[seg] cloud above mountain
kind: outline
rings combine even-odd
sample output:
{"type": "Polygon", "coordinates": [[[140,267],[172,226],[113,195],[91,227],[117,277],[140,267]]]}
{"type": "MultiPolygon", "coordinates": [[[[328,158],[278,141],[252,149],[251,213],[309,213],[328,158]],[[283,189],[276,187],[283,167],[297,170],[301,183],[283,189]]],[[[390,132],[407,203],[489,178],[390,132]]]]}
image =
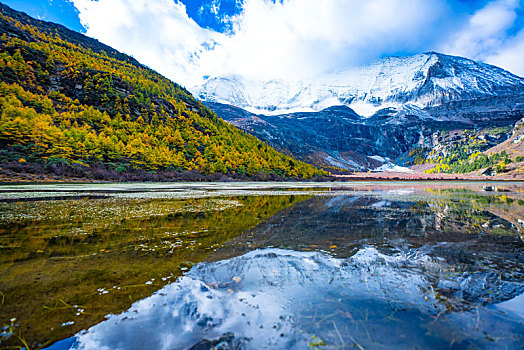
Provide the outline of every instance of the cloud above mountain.
{"type": "Polygon", "coordinates": [[[524,49],[524,7],[522,1],[514,0],[499,0],[490,2],[485,6],[476,11],[463,23],[458,31],[452,36],[450,41],[442,43],[441,50],[447,53],[466,57],[482,61],[506,68],[515,73],[524,76],[524,61],[523,57],[524,49]]]}
{"type": "Polygon", "coordinates": [[[131,55],[165,75],[187,86],[199,84],[205,76],[235,74],[261,79],[284,78],[292,79],[303,78],[360,64],[389,55],[407,55],[431,50],[460,55],[499,65],[517,74],[524,75],[524,64],[521,58],[524,47],[524,25],[522,1],[510,0],[479,1],[405,0],[276,0],[213,0],[207,1],[187,0],[183,1],[163,0],[71,0],[79,12],[80,21],[86,28],[87,34],[131,55]],[[217,20],[210,22],[211,16],[217,16],[217,20]]]}

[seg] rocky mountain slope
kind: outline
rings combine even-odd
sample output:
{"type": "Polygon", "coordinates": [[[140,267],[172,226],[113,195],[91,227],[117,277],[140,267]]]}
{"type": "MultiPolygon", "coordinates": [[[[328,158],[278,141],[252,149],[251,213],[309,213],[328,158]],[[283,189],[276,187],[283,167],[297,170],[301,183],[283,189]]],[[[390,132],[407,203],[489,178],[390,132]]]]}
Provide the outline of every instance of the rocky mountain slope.
{"type": "MultiPolygon", "coordinates": [[[[209,107],[225,120],[241,128],[278,149],[310,163],[328,168],[333,167],[360,171],[378,168],[386,164],[386,168],[394,166],[386,158],[397,158],[410,150],[412,145],[427,142],[431,135],[431,130],[428,126],[436,128],[450,128],[458,125],[469,126],[465,124],[424,120],[414,116],[409,121],[389,123],[387,114],[366,118],[360,116],[348,107],[342,106],[331,107],[318,112],[306,112],[272,116],[260,115],[255,115],[239,108],[215,103],[206,103],[209,107]]],[[[401,117],[392,117],[398,121],[401,117]]]]}
{"type": "Polygon", "coordinates": [[[507,152],[510,157],[517,158],[524,156],[524,118],[516,123],[507,140],[487,150],[485,153],[489,155],[499,153],[503,151],[507,152]]]}
{"type": "Polygon", "coordinates": [[[434,53],[428,53],[409,57],[389,57],[366,66],[327,75],[310,82],[286,82],[282,81],[256,82],[236,77],[211,78],[202,86],[193,91],[221,117],[281,150],[313,164],[360,171],[398,169],[395,164],[405,164],[410,162],[409,151],[415,148],[429,149],[434,147],[434,133],[440,131],[475,129],[512,126],[524,116],[524,79],[500,68],[463,58],[434,53]]]}

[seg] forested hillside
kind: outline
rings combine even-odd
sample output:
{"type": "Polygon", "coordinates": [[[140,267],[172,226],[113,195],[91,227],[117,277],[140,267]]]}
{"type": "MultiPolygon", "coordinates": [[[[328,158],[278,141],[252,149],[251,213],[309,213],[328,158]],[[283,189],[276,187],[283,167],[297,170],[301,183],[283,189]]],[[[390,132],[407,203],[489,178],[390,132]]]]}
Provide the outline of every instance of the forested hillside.
{"type": "Polygon", "coordinates": [[[95,175],[100,178],[139,172],[143,174],[152,173],[176,174],[188,170],[204,174],[228,174],[238,176],[274,176],[307,178],[324,173],[309,165],[286,156],[220,119],[206,107],[192,97],[188,91],[139,63],[134,59],[96,41],[58,25],[35,20],[0,3],[0,109],[0,160],[2,167],[23,171],[63,172],[83,177],[95,175]]]}
{"type": "Polygon", "coordinates": [[[524,158],[522,128],[524,120],[520,120],[514,127],[495,127],[480,129],[469,129],[443,130],[436,132],[431,135],[430,147],[413,147],[405,158],[407,165],[412,165],[428,174],[442,173],[468,173],[478,175],[514,175],[520,178],[524,172],[524,158]]]}

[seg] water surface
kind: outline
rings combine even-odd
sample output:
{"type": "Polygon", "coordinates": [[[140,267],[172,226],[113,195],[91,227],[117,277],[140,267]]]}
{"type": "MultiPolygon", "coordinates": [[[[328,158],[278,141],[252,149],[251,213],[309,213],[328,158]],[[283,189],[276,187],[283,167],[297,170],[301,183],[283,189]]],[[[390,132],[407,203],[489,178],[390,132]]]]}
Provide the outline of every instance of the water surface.
{"type": "Polygon", "coordinates": [[[524,184],[478,183],[378,183],[297,183],[38,185],[0,186],[0,287],[2,302],[0,318],[4,325],[0,345],[10,348],[50,346],[54,349],[227,348],[326,348],[524,348],[524,184]]]}

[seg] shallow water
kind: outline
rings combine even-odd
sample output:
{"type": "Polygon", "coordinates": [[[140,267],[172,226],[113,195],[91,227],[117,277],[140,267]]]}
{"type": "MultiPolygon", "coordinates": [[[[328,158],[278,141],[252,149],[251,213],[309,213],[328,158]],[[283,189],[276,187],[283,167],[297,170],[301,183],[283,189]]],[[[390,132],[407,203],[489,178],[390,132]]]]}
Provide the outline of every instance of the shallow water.
{"type": "Polygon", "coordinates": [[[0,186],[0,289],[3,302],[0,315],[5,328],[0,336],[2,346],[14,348],[18,346],[88,349],[269,348],[323,349],[346,348],[505,348],[524,348],[524,184],[491,183],[381,183],[298,183],[39,185],[0,186]]]}

